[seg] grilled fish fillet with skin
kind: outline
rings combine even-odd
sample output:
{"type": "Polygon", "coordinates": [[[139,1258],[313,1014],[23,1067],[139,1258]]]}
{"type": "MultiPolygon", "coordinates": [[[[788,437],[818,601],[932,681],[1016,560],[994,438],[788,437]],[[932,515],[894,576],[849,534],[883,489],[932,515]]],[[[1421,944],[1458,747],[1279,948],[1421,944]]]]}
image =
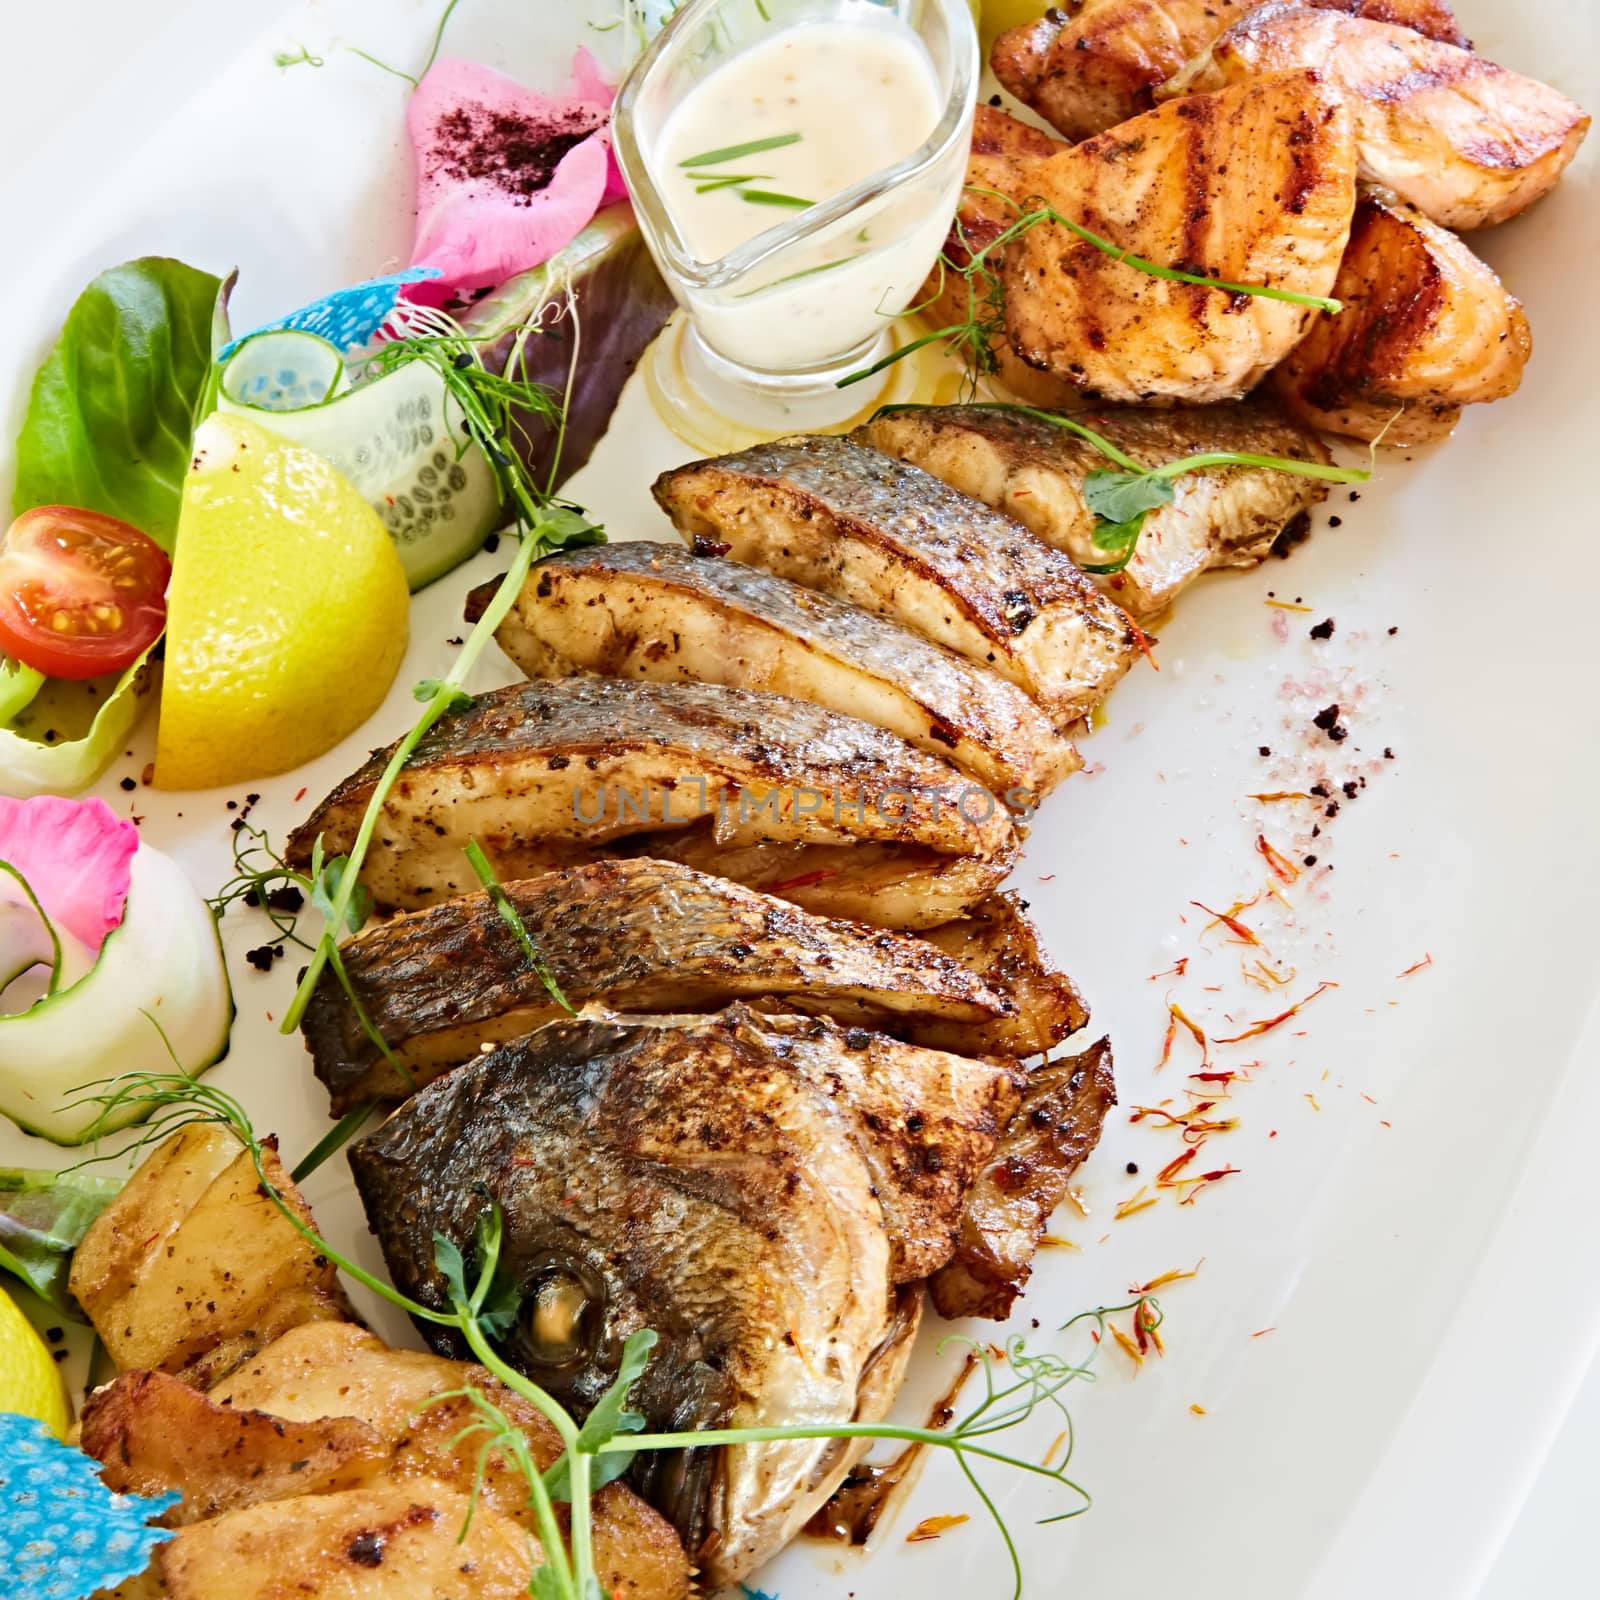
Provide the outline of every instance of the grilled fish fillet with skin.
{"type": "MultiPolygon", "coordinates": [[[[702,684],[660,684],[583,677],[521,684],[489,692],[441,718],[416,749],[387,796],[361,875],[380,905],[411,908],[476,887],[463,847],[476,838],[502,879],[532,875],[550,864],[549,846],[605,847],[626,836],[711,819],[719,847],[766,842],[828,843],[877,840],[943,854],[996,858],[1013,846],[1015,829],[1002,804],[953,768],[862,722],[793,698],[702,684]]],[[[391,752],[381,750],[331,793],[289,840],[288,860],[306,866],[319,834],[328,857],[347,852],[391,752]]]]}
{"type": "MultiPolygon", "coordinates": [[[[920,940],[860,923],[817,918],[786,902],[671,862],[642,858],[606,861],[503,885],[559,990],[572,1007],[598,1000],[614,1011],[673,1012],[719,1008],[738,998],[805,1007],[838,1020],[923,1038],[931,1028],[969,1053],[983,1053],[1024,1026],[1017,1002],[989,987],[956,957],[920,940]]],[[[487,894],[477,893],[368,927],[341,947],[350,993],[331,972],[316,987],[301,1027],[318,1076],[329,1090],[335,1117],[370,1099],[396,1100],[490,1044],[505,1042],[566,1015],[487,894]],[[376,1047],[355,1004],[414,1080],[409,1084],[376,1047]]]]}
{"type": "MultiPolygon", "coordinates": [[[[1024,414],[979,405],[889,411],[859,430],[867,443],[928,470],[962,492],[1008,513],[1086,567],[1107,564],[1116,558],[1094,542],[1095,518],[1082,493],[1087,474],[1113,466],[1097,448],[1066,429],[1024,414]]],[[[1102,587],[1136,618],[1163,610],[1187,585],[1210,568],[1253,565],[1264,558],[1286,523],[1326,497],[1327,484],[1262,467],[1226,466],[1185,473],[1174,482],[1174,502],[1149,512],[1132,556],[1122,571],[1096,576],[1102,587]]],[[[1315,435],[1257,403],[1167,410],[1126,409],[1088,414],[1083,420],[1145,468],[1210,451],[1229,451],[1326,463],[1332,458],[1315,435]]]]}
{"type": "Polygon", "coordinates": [[[992,857],[944,855],[925,848],[872,843],[841,845],[760,844],[720,846],[708,827],[624,841],[624,849],[727,878],[785,900],[819,916],[870,923],[882,928],[915,931],[933,928],[965,915],[992,895],[1011,872],[1021,848],[1019,843],[992,857]]]}
{"type": "MultiPolygon", "coordinates": [[[[978,904],[962,919],[924,932],[923,939],[952,955],[987,984],[1016,1003],[1018,1016],[985,1026],[992,1052],[1019,1057],[1044,1054],[1088,1023],[1089,1011],[1075,984],[1044,952],[1036,925],[1027,914],[1026,903],[1013,892],[1002,892],[978,904]]],[[[952,1026],[932,1018],[919,1029],[919,1042],[958,1052],[971,1049],[952,1026]]]]}
{"type": "MultiPolygon", "coordinates": [[[[723,557],[695,555],[677,544],[632,541],[550,556],[534,567],[495,638],[529,677],[557,678],[582,673],[656,682],[697,681],[790,695],[869,722],[968,772],[997,795],[1016,789],[1031,803],[1081,766],[1077,752],[1022,690],[877,614],[723,557]]],[[[468,596],[467,619],[474,621],[497,586],[489,584],[468,596]]]]}
{"type": "Polygon", "coordinates": [[[1019,524],[953,491],[932,476],[843,437],[788,438],[733,455],[695,462],[660,475],[654,486],[655,497],[682,531],[703,542],[695,548],[726,555],[896,620],[927,639],[997,672],[1030,694],[1061,728],[1093,709],[1135,660],[1138,646],[1127,619],[1067,560],[1019,524]]]}
{"type": "Polygon", "coordinates": [[[1268,81],[1283,73],[1313,68],[1352,109],[1361,178],[1386,185],[1443,226],[1464,231],[1497,224],[1517,215],[1553,187],[1581,144],[1591,121],[1583,109],[1551,87],[1467,51],[1384,23],[1275,0],[1241,19],[1158,91],[1158,98],[1268,81]]]}
{"type": "MultiPolygon", "coordinates": [[[[953,1247],[961,1198],[1018,1101],[1011,1071],[801,1018],[777,1026],[740,1006],[717,1017],[610,1020],[589,1016],[551,1025],[433,1082],[350,1152],[358,1188],[396,1284],[428,1305],[445,1296],[431,1241],[437,1231],[469,1252],[486,1190],[506,1219],[500,1261],[525,1298],[502,1353],[563,1401],[583,1411],[605,1392],[627,1335],[648,1325],[661,1341],[631,1400],[652,1429],[878,1419],[899,1386],[921,1296],[896,1286],[938,1268],[953,1247]]],[[[695,1451],[682,1458],[641,1458],[638,1480],[674,1522],[708,1587],[739,1580],[786,1542],[840,1481],[861,1450],[837,1440],[779,1442],[695,1451]]],[[[444,1347],[450,1332],[427,1326],[424,1335],[444,1347]]]]}
{"type": "MultiPolygon", "coordinates": [[[[990,64],[1002,85],[1070,139],[1087,139],[1149,109],[1156,89],[1230,25],[1253,10],[1253,0],[1082,0],[1075,6],[1049,9],[1042,18],[1007,31],[996,40],[990,64]]],[[[1445,0],[1324,0],[1322,8],[1392,23],[1456,46],[1469,46],[1445,0]]]]}
{"type": "MultiPolygon", "coordinates": [[[[1307,71],[1253,82],[1167,104],[1038,164],[1031,173],[1035,193],[1056,210],[1140,257],[1229,282],[1326,297],[1336,277],[1356,197],[1352,119],[1341,98],[1307,71]]],[[[1294,347],[1314,312],[1294,303],[1164,280],[1115,259],[1053,221],[1036,225],[1006,246],[1002,275],[1007,336],[1021,360],[1068,380],[1085,395],[1116,403],[1166,402],[1207,403],[1240,398],[1294,347]]]]}
{"type": "Polygon", "coordinates": [[[936,1309],[947,1320],[971,1316],[1004,1320],[1031,1276],[1031,1263],[1050,1218],[1065,1197],[1071,1177],[1098,1142],[1106,1115],[1116,1102],[1109,1042],[1102,1039],[1081,1055],[1048,1063],[1031,1073],[1021,1103],[984,1173],[967,1197],[955,1256],[933,1276],[929,1286],[936,1309]]]}
{"type": "MultiPolygon", "coordinates": [[[[183,1526],[263,1502],[288,1501],[364,1487],[432,1483],[471,1495],[476,1480],[480,1504],[539,1537],[523,1476],[498,1450],[480,1462],[481,1439],[462,1435],[478,1414],[460,1391],[474,1387],[517,1425],[541,1469],[551,1466],[563,1449],[554,1428],[533,1406],[477,1365],[387,1346],[380,1338],[352,1323],[306,1323],[284,1334],[204,1395],[156,1372],[128,1372],[90,1397],[83,1415],[82,1447],[103,1463],[102,1479],[115,1491],[148,1494],[176,1488],[184,1499],[161,1519],[166,1526],[183,1526]]],[[[593,1501],[595,1561],[606,1593],[638,1600],[681,1600],[688,1587],[688,1562],[665,1520],[620,1483],[601,1490],[593,1501]]]]}
{"type": "Polygon", "coordinates": [[[1356,438],[1397,446],[1417,444],[1450,434],[1465,404],[1497,401],[1515,392],[1532,349],[1531,332],[1520,304],[1463,241],[1387,190],[1371,186],[1363,192],[1334,294],[1345,307],[1339,315],[1321,317],[1268,382],[1283,406],[1310,426],[1356,438]]]}

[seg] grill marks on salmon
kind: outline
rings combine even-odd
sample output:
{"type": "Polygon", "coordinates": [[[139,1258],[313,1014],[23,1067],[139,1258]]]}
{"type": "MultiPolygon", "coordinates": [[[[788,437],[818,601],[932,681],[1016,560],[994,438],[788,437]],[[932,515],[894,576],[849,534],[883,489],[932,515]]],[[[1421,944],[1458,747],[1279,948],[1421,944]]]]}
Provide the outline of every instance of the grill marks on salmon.
{"type": "MultiPolygon", "coordinates": [[[[792,696],[873,723],[933,756],[950,760],[997,794],[1020,789],[1019,804],[1038,798],[1081,765],[1078,754],[1031,699],[1013,684],[935,645],[885,617],[732,560],[692,554],[677,544],[626,542],[548,557],[533,569],[496,636],[505,652],[531,677],[555,678],[581,673],[665,683],[707,682],[792,696]]],[[[494,585],[468,596],[467,619],[476,620],[494,585]]]]}
{"type": "MultiPolygon", "coordinates": [[[[581,861],[631,835],[701,824],[719,849],[744,845],[876,843],[928,854],[1002,861],[1016,847],[1015,828],[1000,802],[949,766],[864,723],[795,699],[704,684],[656,684],[585,677],[522,684],[484,694],[442,718],[419,744],[385,799],[361,875],[380,906],[414,908],[476,886],[462,851],[477,839],[502,879],[531,876],[553,865],[581,861]]],[[[306,866],[319,835],[328,856],[347,852],[392,751],[379,751],[328,796],[289,840],[289,860],[306,866]]]]}
{"type": "MultiPolygon", "coordinates": [[[[885,412],[859,430],[866,441],[887,453],[912,462],[963,492],[1016,518],[1081,565],[1105,565],[1115,557],[1094,543],[1095,518],[1082,493],[1086,476],[1111,465],[1097,448],[1063,428],[1020,413],[974,405],[885,412]]],[[[1176,480],[1174,501],[1149,513],[1132,556],[1122,570],[1096,579],[1122,606],[1140,618],[1162,610],[1199,574],[1214,567],[1250,566],[1263,559],[1286,524],[1327,496],[1327,484],[1267,468],[1228,466],[1186,473],[1176,480]]],[[[1332,458],[1316,436],[1258,403],[1192,409],[1095,411],[1083,419],[1143,467],[1154,467],[1207,451],[1230,451],[1326,463],[1332,458]]]]}
{"type": "MultiPolygon", "coordinates": [[[[990,63],[1002,85],[1070,139],[1089,138],[1149,109],[1155,89],[1226,28],[1252,11],[1254,0],[1082,0],[1076,7],[1052,8],[1041,19],[1002,33],[994,47],[990,63]]],[[[1322,8],[1392,23],[1453,45],[1468,46],[1454,15],[1444,0],[1324,0],[1322,8]]]]}
{"type": "MultiPolygon", "coordinates": [[[[681,1012],[718,1008],[743,997],[764,1008],[792,1005],[853,1025],[899,1034],[944,1049],[1024,1055],[1045,1050],[1086,1019],[1071,983],[1019,940],[993,987],[946,948],[875,927],[813,916],[788,903],[670,862],[639,859],[606,861],[504,886],[562,995],[576,1008],[597,1000],[616,1012],[681,1012]],[[1046,992],[1063,985],[1070,1002],[1014,997],[1020,987],[1046,992]]],[[[481,892],[372,926],[342,946],[343,965],[361,1010],[419,1085],[481,1052],[568,1014],[547,988],[489,897],[481,892]]],[[[315,990],[302,1026],[318,1077],[330,1091],[335,1116],[373,1097],[398,1101],[413,1089],[374,1045],[343,985],[330,972],[315,990]]]]}
{"type": "MultiPolygon", "coordinates": [[[[1010,1071],[800,1018],[773,1023],[737,1006],[717,1018],[579,1019],[551,1025],[432,1083],[350,1153],[359,1189],[396,1285],[429,1305],[441,1304],[446,1291],[433,1258],[436,1231],[469,1252],[486,1192],[504,1213],[503,1268],[524,1293],[523,1313],[503,1347],[507,1357],[566,1403],[586,1410],[605,1391],[626,1335],[648,1325],[662,1341],[631,1399],[653,1428],[879,1419],[900,1384],[921,1293],[898,1288],[949,1259],[964,1194],[1018,1101],[1010,1071]]],[[[789,1441],[692,1452],[678,1461],[655,1459],[639,1479],[674,1522],[709,1586],[737,1581],[788,1540],[837,1485],[861,1450],[842,1441],[789,1441]]],[[[429,1326],[425,1336],[446,1347],[450,1331],[429,1326]]]]}
{"type": "MultiPolygon", "coordinates": [[[[1030,192],[1125,250],[1205,276],[1322,297],[1333,288],[1356,198],[1352,121],[1343,99],[1309,71],[1289,73],[1171,102],[1028,168],[1030,192]]],[[[1158,401],[1204,403],[1240,398],[1301,339],[1314,312],[1297,304],[1160,279],[1114,258],[1053,222],[1036,224],[1006,248],[1003,275],[1006,335],[1021,360],[1067,380],[1086,396],[1119,403],[1158,401]]]]}
{"type": "Polygon", "coordinates": [[[1163,96],[1271,81],[1283,73],[1312,69],[1350,106],[1362,178],[1388,186],[1445,227],[1463,230],[1489,226],[1516,216],[1552,188],[1584,139],[1591,119],[1580,107],[1551,87],[1459,48],[1383,22],[1272,0],[1233,25],[1158,92],[1163,96]]]}
{"type": "Polygon", "coordinates": [[[1307,337],[1269,379],[1283,405],[1307,424],[1335,433],[1400,446],[1446,436],[1456,425],[1463,405],[1499,400],[1515,392],[1531,352],[1531,332],[1520,304],[1502,285],[1495,273],[1458,238],[1386,189],[1370,187],[1364,190],[1334,292],[1345,308],[1338,316],[1318,317],[1307,337]]]}
{"type": "Polygon", "coordinates": [[[653,490],[678,528],[723,554],[894,619],[928,639],[1004,676],[1030,694],[1063,727],[1092,709],[1131,665],[1138,648],[1126,616],[1091,585],[1072,563],[1015,521],[963,497],[930,475],[842,437],[795,437],[719,458],[694,462],[660,475],[653,490]]]}

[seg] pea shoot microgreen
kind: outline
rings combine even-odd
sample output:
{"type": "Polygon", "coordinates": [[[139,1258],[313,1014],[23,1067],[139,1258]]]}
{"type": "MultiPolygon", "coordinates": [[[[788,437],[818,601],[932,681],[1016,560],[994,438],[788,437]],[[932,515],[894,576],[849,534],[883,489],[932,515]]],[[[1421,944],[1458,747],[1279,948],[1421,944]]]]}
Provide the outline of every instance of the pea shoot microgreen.
{"type": "MultiPolygon", "coordinates": [[[[434,34],[429,54],[418,72],[413,74],[395,67],[364,49],[350,44],[339,47],[367,62],[385,73],[408,83],[415,89],[437,60],[446,28],[461,0],[447,0],[434,34]]],[[[326,66],[326,58],[312,53],[302,42],[297,52],[279,51],[274,56],[275,64],[282,69],[304,64],[314,68],[326,66]]]]}
{"type": "Polygon", "coordinates": [[[1149,260],[1092,230],[1037,197],[1025,205],[1011,197],[980,185],[967,185],[966,192],[996,199],[1018,215],[990,241],[975,250],[968,247],[965,226],[958,220],[957,231],[965,261],[959,261],[943,250],[936,264],[935,292],[922,305],[909,308],[910,315],[939,300],[951,276],[961,279],[966,293],[966,318],[921,335],[872,364],[837,381],[840,388],[864,381],[919,349],[942,341],[963,364],[972,380],[997,372],[997,349],[1004,336],[1004,293],[997,258],[1006,246],[1046,222],[1061,226],[1114,260],[1155,278],[1212,289],[1224,293],[1276,300],[1336,314],[1342,307],[1338,300],[1257,284],[1242,284],[1190,272],[1149,260]]]}
{"type": "Polygon", "coordinates": [[[520,945],[530,965],[552,998],[570,1014],[576,1015],[576,1011],[561,989],[560,985],[528,931],[519,911],[505,890],[476,839],[469,841],[464,850],[467,860],[496,910],[520,945]]]}
{"type": "MultiPolygon", "coordinates": [[[[1083,570],[1101,575],[1122,571],[1132,558],[1149,513],[1174,501],[1176,480],[1186,473],[1221,467],[1242,466],[1262,468],[1334,483],[1365,483],[1371,479],[1376,443],[1369,448],[1369,463],[1365,468],[1335,466],[1296,458],[1232,451],[1203,452],[1153,466],[1143,467],[1102,433],[1069,416],[1021,404],[998,401],[970,401],[969,408],[1013,413],[1068,431],[1089,443],[1114,466],[1091,470],[1081,484],[1085,503],[1096,519],[1093,535],[1095,547],[1113,558],[1106,564],[1084,564],[1083,570]]],[[[874,416],[926,409],[925,405],[910,402],[881,406],[874,416]]]]}
{"type": "MultiPolygon", "coordinates": [[[[1111,1317],[1130,1311],[1146,1330],[1161,1325],[1160,1305],[1150,1295],[1080,1313],[1061,1326],[1064,1334],[1092,1326],[1095,1337],[1082,1359],[1029,1349],[1022,1336],[1011,1336],[998,1360],[982,1342],[955,1335],[941,1341],[939,1349],[964,1348],[984,1373],[984,1391],[976,1405],[949,1427],[910,1427],[890,1422],[775,1425],[651,1433],[627,1400],[646,1368],[658,1337],[649,1329],[630,1335],[609,1388],[581,1425],[556,1399],[508,1363],[496,1347],[520,1311],[520,1286],[501,1269],[504,1217],[487,1198],[474,1229],[471,1257],[456,1242],[436,1233],[433,1250],[447,1305],[424,1305],[368,1272],[328,1243],[273,1181],[266,1149],[241,1102],[225,1091],[196,1079],[175,1060],[173,1072],[124,1074],[86,1087],[76,1104],[101,1108],[90,1138],[95,1141],[129,1103],[150,1104],[153,1113],[132,1148],[136,1153],[190,1124],[225,1127],[251,1157],[261,1191],[311,1247],[354,1281],[419,1321],[454,1330],[493,1378],[544,1416],[561,1440],[561,1455],[541,1470],[526,1433],[477,1384],[434,1397],[428,1405],[466,1397],[476,1416],[461,1436],[482,1439],[467,1516],[479,1500],[488,1460],[496,1453],[522,1477],[542,1550],[528,1589],[535,1600],[593,1600],[601,1594],[594,1563],[592,1496],[641,1453],[790,1440],[878,1439],[949,1451],[991,1517],[1006,1547],[1014,1600],[1022,1600],[1025,1578],[1020,1551],[999,1507],[978,1476],[979,1465],[1002,1465],[1071,1492],[1077,1503],[1042,1521],[1052,1524],[1082,1515],[1092,1504],[1087,1491],[1067,1474],[1075,1442],[1063,1392],[1074,1382],[1089,1381],[1111,1317]],[[1052,1465],[1005,1451],[992,1441],[1041,1412],[1054,1412],[1063,1425],[1066,1446],[1052,1465]],[[568,1506],[567,1538],[555,1507],[568,1506]]],[[[79,1166],[104,1159],[97,1151],[79,1166]]]]}

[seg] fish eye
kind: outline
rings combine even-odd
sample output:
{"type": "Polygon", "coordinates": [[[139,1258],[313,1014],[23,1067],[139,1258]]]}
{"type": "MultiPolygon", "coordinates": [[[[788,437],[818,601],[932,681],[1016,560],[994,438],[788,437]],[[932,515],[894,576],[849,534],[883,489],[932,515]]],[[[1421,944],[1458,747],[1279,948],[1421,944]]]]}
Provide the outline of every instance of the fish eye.
{"type": "Polygon", "coordinates": [[[603,1287],[595,1276],[576,1262],[548,1260],[536,1265],[527,1278],[516,1324],[509,1341],[523,1362],[552,1372],[585,1365],[594,1355],[600,1339],[605,1306],[603,1287]]]}

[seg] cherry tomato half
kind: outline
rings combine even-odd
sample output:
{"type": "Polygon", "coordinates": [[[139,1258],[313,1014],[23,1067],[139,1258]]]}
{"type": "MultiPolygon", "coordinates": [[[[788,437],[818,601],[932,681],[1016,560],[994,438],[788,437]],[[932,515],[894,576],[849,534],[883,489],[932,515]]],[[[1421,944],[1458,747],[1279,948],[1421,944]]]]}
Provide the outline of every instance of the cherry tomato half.
{"type": "Polygon", "coordinates": [[[161,635],[166,621],[165,593],[172,569],[167,556],[153,540],[124,522],[99,512],[62,506],[44,506],[26,512],[13,523],[0,550],[0,650],[51,678],[82,679],[124,670],[161,635]]]}

